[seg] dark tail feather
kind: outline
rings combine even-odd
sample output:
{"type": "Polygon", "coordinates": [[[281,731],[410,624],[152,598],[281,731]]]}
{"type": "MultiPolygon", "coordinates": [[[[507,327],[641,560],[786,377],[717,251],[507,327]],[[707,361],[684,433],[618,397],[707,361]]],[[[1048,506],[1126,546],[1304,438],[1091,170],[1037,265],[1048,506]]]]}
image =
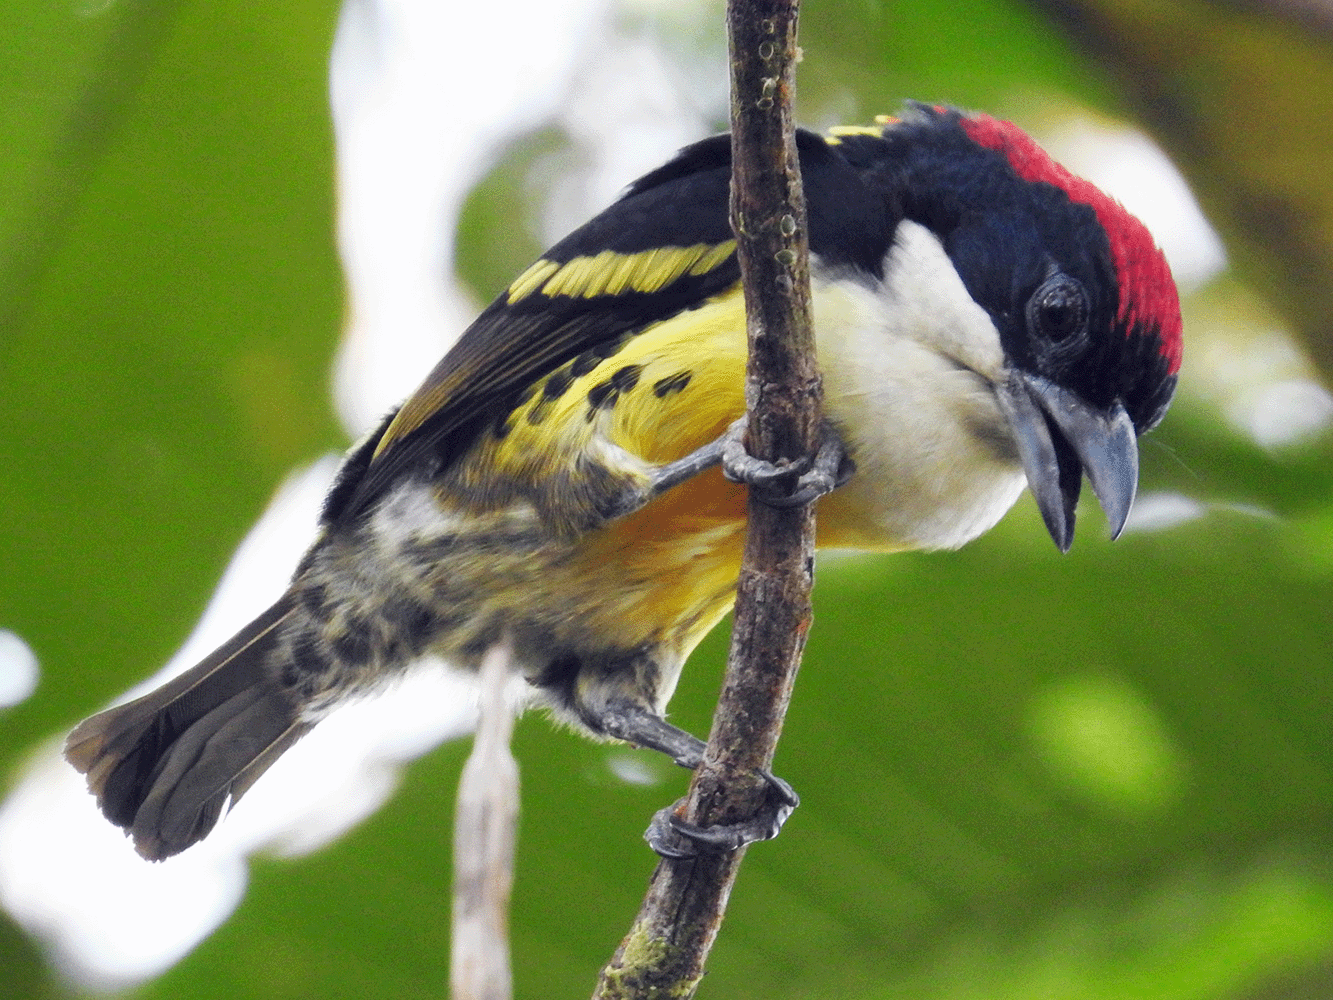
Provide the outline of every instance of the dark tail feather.
{"type": "Polygon", "coordinates": [[[205,836],[214,827],[227,800],[236,801],[287,748],[311,727],[300,720],[298,705],[278,686],[265,662],[295,604],[289,593],[199,664],[146,696],[86,719],[68,736],[65,757],[88,778],[88,783],[107,819],[131,833],[138,853],[150,860],[160,860],[180,852],[205,836]]]}

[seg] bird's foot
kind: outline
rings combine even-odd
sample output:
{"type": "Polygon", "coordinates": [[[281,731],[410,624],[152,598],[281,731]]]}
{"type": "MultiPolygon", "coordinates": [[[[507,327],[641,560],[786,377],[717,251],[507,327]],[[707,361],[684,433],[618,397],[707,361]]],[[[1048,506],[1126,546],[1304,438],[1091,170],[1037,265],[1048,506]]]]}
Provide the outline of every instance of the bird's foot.
{"type": "Polygon", "coordinates": [[[645,839],[653,850],[663,858],[680,859],[692,858],[702,853],[728,853],[750,843],[774,838],[799,802],[799,797],[786,781],[764,770],[761,774],[767,784],[765,799],[752,817],[739,823],[698,826],[682,819],[677,812],[685,799],[657,812],[645,834],[645,839]]]}
{"type": "Polygon", "coordinates": [[[769,506],[781,508],[797,507],[817,499],[846,483],[855,471],[855,466],[837,432],[827,422],[821,426],[821,442],[814,457],[804,456],[795,460],[764,461],[750,454],[743,443],[747,419],[743,417],[732,424],[722,439],[722,469],[728,480],[749,485],[761,501],[769,506]]]}

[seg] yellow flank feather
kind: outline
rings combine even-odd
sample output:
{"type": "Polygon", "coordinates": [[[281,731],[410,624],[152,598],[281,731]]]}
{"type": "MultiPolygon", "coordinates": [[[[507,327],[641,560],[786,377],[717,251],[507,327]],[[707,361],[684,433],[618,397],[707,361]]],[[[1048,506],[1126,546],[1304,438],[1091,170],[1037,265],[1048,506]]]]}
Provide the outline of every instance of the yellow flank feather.
{"type": "Polygon", "coordinates": [[[680,458],[719,436],[744,410],[745,327],[743,301],[737,286],[701,306],[651,325],[627,341],[623,348],[580,377],[572,379],[560,394],[552,399],[543,390],[545,380],[537,385],[531,399],[513,414],[510,429],[494,457],[508,469],[556,449],[566,458],[584,452],[595,433],[603,433],[612,443],[654,466],[680,458]],[[589,400],[629,371],[638,370],[632,387],[596,406],[589,400]]]}
{"type": "MultiPolygon", "coordinates": [[[[655,637],[686,656],[730,608],[744,548],[746,488],[727,481],[716,468],[672,489],[641,510],[616,521],[585,539],[571,568],[593,586],[612,566],[619,577],[642,583],[630,590],[616,617],[597,624],[613,634],[631,620],[644,632],[670,626],[672,634],[655,637]]],[[[638,384],[601,415],[613,443],[654,465],[675,460],[717,438],[744,411],[745,329],[744,306],[739,287],[730,292],[643,331],[582,381],[590,388],[603,383],[626,365],[643,365],[638,384]]],[[[586,422],[587,403],[570,417],[586,422]]],[[[571,392],[571,403],[583,401],[571,392]]]]}
{"type": "MultiPolygon", "coordinates": [[[[483,441],[467,463],[487,473],[539,482],[557,470],[576,469],[580,458],[590,454],[617,461],[598,440],[625,450],[626,472],[672,461],[719,437],[744,410],[745,325],[742,297],[738,286],[704,304],[646,328],[590,372],[564,383],[560,371],[550,376],[565,387],[558,397],[549,397],[540,381],[528,402],[515,411],[502,438],[483,441]],[[614,385],[630,386],[611,396],[614,385]]],[[[683,657],[729,609],[740,564],[745,530],[746,490],[712,469],[666,492],[645,507],[581,536],[568,557],[549,569],[542,585],[577,605],[577,617],[587,634],[612,636],[628,644],[663,643],[683,657]],[[616,587],[605,587],[607,573],[615,574],[616,587]]]]}

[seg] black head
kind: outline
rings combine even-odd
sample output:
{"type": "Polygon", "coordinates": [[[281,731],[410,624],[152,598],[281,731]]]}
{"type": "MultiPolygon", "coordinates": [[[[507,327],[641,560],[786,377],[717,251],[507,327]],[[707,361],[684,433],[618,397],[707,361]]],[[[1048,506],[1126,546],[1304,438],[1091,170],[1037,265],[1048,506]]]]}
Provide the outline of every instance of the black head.
{"type": "Polygon", "coordinates": [[[878,137],[841,144],[845,154],[877,178],[876,186],[898,201],[901,216],[922,223],[941,240],[971,297],[992,316],[1012,374],[1009,384],[996,389],[1013,429],[1030,485],[1057,544],[1064,550],[1072,542],[1074,508],[1085,472],[1117,533],[1127,516],[1137,480],[1136,437],[1159,423],[1174,393],[1182,352],[1180,306],[1169,266],[1142,223],[1096,187],[1059,166],[1030,137],[1009,122],[916,104],[902,118],[890,120],[878,137]]]}

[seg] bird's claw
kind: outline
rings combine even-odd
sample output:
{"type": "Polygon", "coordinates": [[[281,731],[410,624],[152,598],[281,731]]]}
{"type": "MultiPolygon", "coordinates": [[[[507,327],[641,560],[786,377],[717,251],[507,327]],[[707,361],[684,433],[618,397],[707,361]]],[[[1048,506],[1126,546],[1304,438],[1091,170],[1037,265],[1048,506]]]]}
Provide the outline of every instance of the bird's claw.
{"type": "Polygon", "coordinates": [[[767,772],[760,773],[769,786],[764,802],[751,818],[738,823],[700,826],[687,822],[677,812],[684,803],[684,799],[657,812],[645,834],[645,840],[658,855],[672,859],[689,859],[703,853],[728,853],[750,843],[775,838],[792,812],[799,803],[799,797],[787,782],[767,772]]]}
{"type": "Polygon", "coordinates": [[[743,417],[731,424],[724,438],[722,452],[722,471],[728,480],[749,485],[761,501],[772,507],[785,508],[801,506],[821,497],[847,482],[855,470],[855,464],[848,455],[840,437],[829,424],[822,425],[820,445],[814,457],[804,456],[795,460],[764,461],[750,454],[743,443],[747,419],[743,417]]]}

